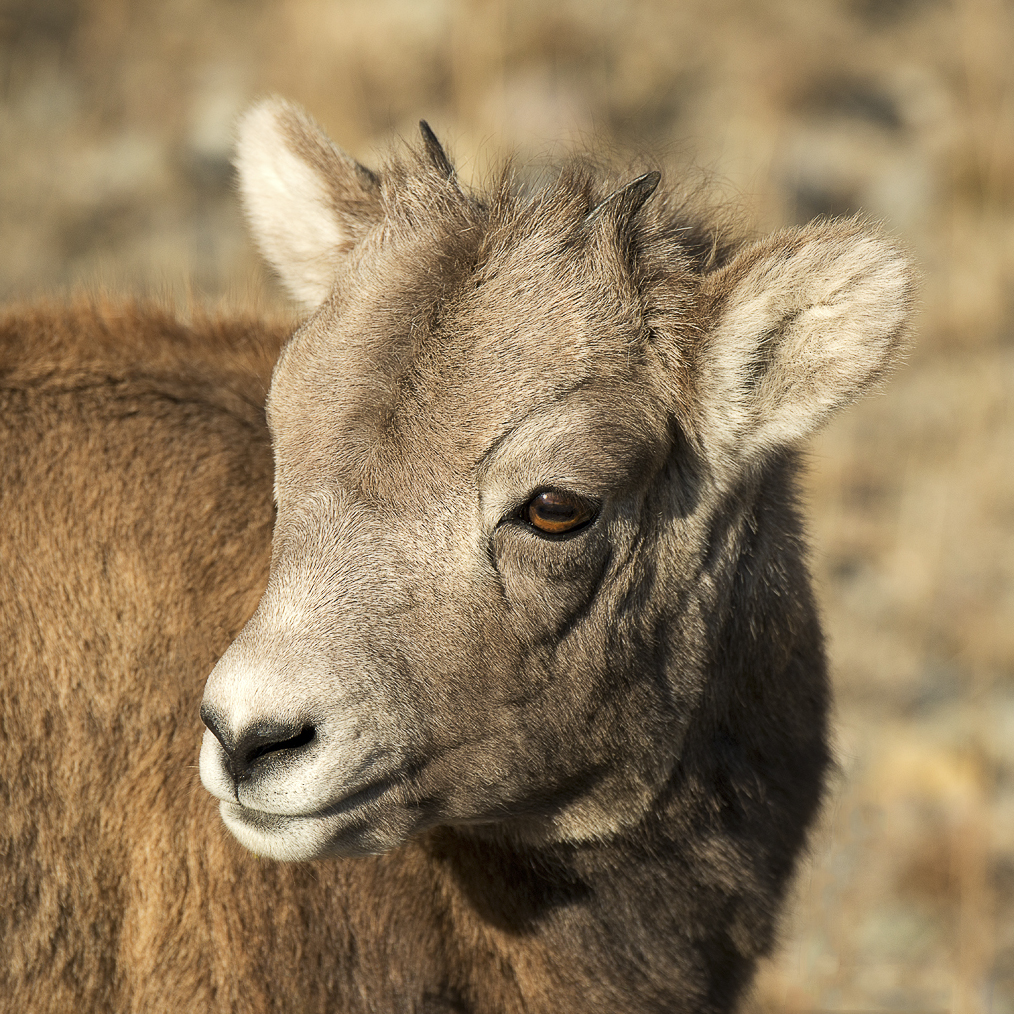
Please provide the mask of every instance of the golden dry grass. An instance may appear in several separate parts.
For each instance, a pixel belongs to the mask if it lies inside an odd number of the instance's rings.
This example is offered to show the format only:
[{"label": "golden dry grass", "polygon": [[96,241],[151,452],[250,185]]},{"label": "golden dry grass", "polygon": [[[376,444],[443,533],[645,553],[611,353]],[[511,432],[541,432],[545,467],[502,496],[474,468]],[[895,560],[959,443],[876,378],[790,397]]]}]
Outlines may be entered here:
[{"label": "golden dry grass", "polygon": [[1014,1011],[1014,312],[1014,4],[1007,0],[513,0],[162,0],[0,0],[0,300],[91,287],[280,308],[284,300],[248,245],[235,204],[227,158],[235,113],[258,94],[277,90],[307,105],[345,147],[364,160],[424,115],[449,143],[466,178],[480,178],[496,153],[509,149],[535,160],[573,143],[662,151],[678,164],[691,160],[728,182],[726,192],[758,229],[859,208],[886,221],[917,254],[926,272],[918,339],[909,363],[887,389],[841,418],[813,444],[810,492],[817,578],[827,620],[837,690],[840,773],[786,922],[782,949],[763,969],[751,1005],[759,1010]]}]

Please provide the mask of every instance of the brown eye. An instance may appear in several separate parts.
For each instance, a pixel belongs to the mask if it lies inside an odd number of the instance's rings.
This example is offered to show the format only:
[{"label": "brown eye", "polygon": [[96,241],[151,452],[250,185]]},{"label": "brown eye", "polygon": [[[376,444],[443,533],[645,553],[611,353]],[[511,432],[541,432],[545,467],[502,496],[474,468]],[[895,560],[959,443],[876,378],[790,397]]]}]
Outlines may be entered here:
[{"label": "brown eye", "polygon": [[524,508],[524,515],[529,522],[540,531],[551,534],[558,534],[571,531],[585,524],[592,518],[594,511],[593,505],[587,501],[572,494],[558,491],[544,491],[533,498]]}]

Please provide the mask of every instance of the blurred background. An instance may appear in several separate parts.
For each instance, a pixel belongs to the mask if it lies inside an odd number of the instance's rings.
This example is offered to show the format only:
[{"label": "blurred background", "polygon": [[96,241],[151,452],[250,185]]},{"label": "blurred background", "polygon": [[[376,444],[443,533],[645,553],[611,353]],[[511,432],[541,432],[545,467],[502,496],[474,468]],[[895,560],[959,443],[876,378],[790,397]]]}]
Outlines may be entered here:
[{"label": "blurred background", "polygon": [[229,159],[235,117],[253,97],[276,91],[305,104],[344,148],[367,163],[426,116],[455,156],[464,180],[479,180],[507,149],[537,163],[574,145],[663,154],[673,167],[700,165],[755,231],[861,209],[882,220],[917,256],[925,273],[917,340],[909,361],[886,389],[843,415],[813,443],[808,484],[816,577],[827,624],[837,697],[838,775],[785,919],[780,949],[763,968],[750,1006],[757,1011],[1014,1012],[1014,3],[1010,0],[138,0],[0,0],[0,300],[8,302],[96,289],[291,312],[248,241],[237,208]]}]

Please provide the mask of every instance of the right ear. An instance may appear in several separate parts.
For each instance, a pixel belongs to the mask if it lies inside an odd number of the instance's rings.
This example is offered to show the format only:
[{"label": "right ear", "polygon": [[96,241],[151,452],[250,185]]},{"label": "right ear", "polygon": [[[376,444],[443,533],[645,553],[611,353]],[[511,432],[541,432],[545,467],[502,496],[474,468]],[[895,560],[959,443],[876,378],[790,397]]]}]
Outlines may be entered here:
[{"label": "right ear", "polygon": [[728,473],[742,470],[780,449],[800,442],[838,409],[854,401],[896,364],[905,346],[914,298],[913,267],[907,256],[875,228],[854,220],[817,221],[804,228],[786,230],[743,248],[731,262],[705,279],[701,295],[717,309],[714,325],[698,347],[695,366],[704,442],[717,466]]},{"label": "right ear", "polygon": [[350,249],[368,228],[382,218],[379,182],[375,175],[335,147],[325,133],[303,110],[279,98],[271,98],[252,107],[242,118],[239,125],[236,164],[244,207],[255,239],[263,255],[276,270],[291,295],[308,306],[318,306],[330,293],[339,256]]}]

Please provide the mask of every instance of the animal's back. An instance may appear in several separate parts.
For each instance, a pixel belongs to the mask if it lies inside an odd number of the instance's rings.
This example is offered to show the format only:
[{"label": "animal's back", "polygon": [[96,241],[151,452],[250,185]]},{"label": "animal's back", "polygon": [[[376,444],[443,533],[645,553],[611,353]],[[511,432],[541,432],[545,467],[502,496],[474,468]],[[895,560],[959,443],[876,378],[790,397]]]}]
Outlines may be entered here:
[{"label": "animal's back", "polygon": [[200,740],[197,714],[205,676],[254,609],[267,572],[272,521],[270,444],[261,406],[283,330],[211,321],[187,328],[159,311],[82,309],[9,315],[0,322],[0,677],[0,846],[6,853],[0,866],[0,1010],[277,1008],[257,991],[266,967],[287,962],[298,973],[303,940],[286,944],[286,923],[301,915],[285,906],[271,914],[274,933],[250,926],[243,884],[306,879],[307,871],[260,863],[230,841],[200,785],[195,760]]},{"label": "animal's back", "polygon": [[0,952],[0,1012],[131,1011],[428,1011],[525,1009],[522,993],[562,1010],[554,991],[574,987],[552,977],[540,946],[484,924],[464,897],[493,890],[499,868],[474,846],[450,862],[446,833],[435,832],[388,855],[287,865],[253,856],[230,836],[199,779],[200,702],[207,674],[253,612],[267,579],[273,518],[271,447],[262,407],[273,364],[287,333],[281,326],[208,320],[189,326],[151,308],[78,309],[12,312],[0,317]]}]

